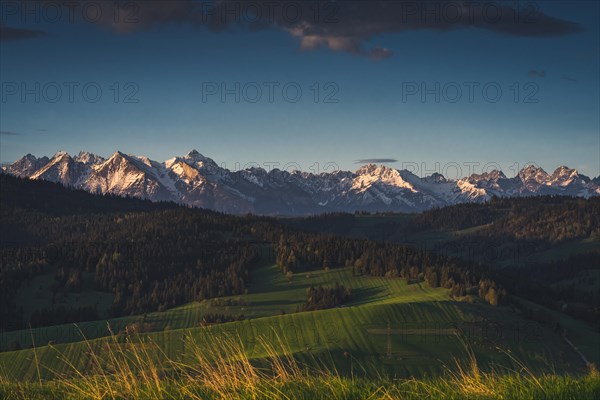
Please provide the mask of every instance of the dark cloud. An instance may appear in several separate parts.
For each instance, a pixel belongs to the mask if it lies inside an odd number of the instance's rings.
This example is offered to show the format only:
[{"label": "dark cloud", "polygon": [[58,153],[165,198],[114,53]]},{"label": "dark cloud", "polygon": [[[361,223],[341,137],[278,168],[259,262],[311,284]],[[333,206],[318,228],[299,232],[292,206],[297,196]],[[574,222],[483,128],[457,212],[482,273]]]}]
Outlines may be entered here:
[{"label": "dark cloud", "polygon": [[[124,34],[165,25],[186,25],[204,27],[214,31],[227,31],[235,29],[256,30],[270,28],[281,30],[296,38],[299,42],[301,49],[310,50],[321,47],[379,59],[389,58],[393,53],[372,42],[380,35],[420,30],[433,30],[443,32],[460,29],[476,29],[490,31],[505,35],[529,37],[545,37],[566,35],[582,31],[582,27],[577,23],[548,15],[536,9],[535,2],[518,9],[505,3],[425,0],[421,1],[359,0],[354,1],[274,0],[212,0],[129,1],[121,0],[94,0],[94,4],[102,7],[102,17],[97,23],[114,32]],[[80,0],[81,4],[91,0]]]},{"label": "dark cloud", "polygon": [[[472,28],[492,31],[500,34],[516,36],[536,37],[560,36],[582,31],[581,25],[542,13],[531,5],[529,9],[519,9],[490,2],[483,4],[475,2],[435,1],[386,1],[315,2],[311,0],[304,2],[293,2],[302,6],[298,14],[303,16],[299,21],[285,17],[283,12],[274,14],[273,24],[299,39],[301,48],[310,49],[325,47],[335,51],[344,51],[354,54],[388,58],[392,52],[382,51],[377,46],[370,50],[365,50],[369,43],[379,35],[427,29],[441,31]],[[226,10],[229,4],[236,4],[237,0],[225,0],[220,2],[221,10]],[[216,11],[214,15],[223,15],[223,11]],[[226,21],[231,24],[226,18],[220,18],[221,22]],[[315,7],[319,7],[319,12],[315,13]],[[269,2],[258,2],[262,4]]]},{"label": "dark cloud", "polygon": [[543,78],[546,76],[546,72],[543,70],[530,70],[528,73],[529,78],[530,77],[537,78]]},{"label": "dark cloud", "polygon": [[12,41],[17,40],[26,39],[30,39],[45,36],[46,34],[45,32],[37,30],[18,28],[13,28],[0,24],[0,42]]},{"label": "dark cloud", "polygon": [[364,159],[356,160],[355,163],[358,164],[369,164],[388,163],[393,163],[398,162],[398,160],[390,158],[370,158],[368,159]]},{"label": "dark cloud", "polygon": [[376,46],[372,50],[364,49],[378,35],[425,29],[441,31],[470,28],[487,30],[507,35],[536,37],[559,36],[581,31],[581,27],[575,23],[547,15],[535,9],[533,5],[518,10],[512,7],[488,2],[484,4],[473,2],[437,1],[350,1],[346,2],[282,1],[280,8],[272,8],[273,2],[269,0],[255,2],[259,22],[252,22],[248,14],[249,7],[245,8],[242,0],[221,0],[215,8],[202,10],[202,22],[214,29],[224,29],[233,25],[254,25],[257,29],[266,26],[275,26],[298,38],[301,48],[310,50],[323,46],[334,51],[344,51],[354,54],[387,58],[392,54]]},{"label": "dark cloud", "polygon": [[[103,10],[102,14],[102,18],[99,22],[113,31],[117,33],[125,34],[140,30],[149,30],[157,26],[172,24],[179,25],[183,24],[202,25],[206,22],[208,17],[204,15],[204,10],[210,10],[212,6],[220,1],[173,0],[165,1],[152,1],[140,0],[134,1],[116,0],[102,0],[98,2]],[[116,19],[114,15],[120,16]]]},{"label": "dark cloud", "polygon": [[0,131],[0,136],[20,136],[24,134],[20,133],[9,131]]},{"label": "dark cloud", "polygon": [[577,80],[576,79],[566,75],[563,75],[562,74],[561,79],[566,80],[572,82],[577,82]]}]

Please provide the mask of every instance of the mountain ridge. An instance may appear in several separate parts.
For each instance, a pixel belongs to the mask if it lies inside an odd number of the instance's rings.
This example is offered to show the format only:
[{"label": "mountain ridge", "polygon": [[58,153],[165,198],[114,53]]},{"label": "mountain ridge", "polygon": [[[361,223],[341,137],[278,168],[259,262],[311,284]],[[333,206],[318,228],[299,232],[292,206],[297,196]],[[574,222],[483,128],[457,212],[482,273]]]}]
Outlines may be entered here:
[{"label": "mountain ridge", "polygon": [[160,163],[145,157],[116,151],[109,159],[82,150],[75,158],[63,151],[57,152],[52,158],[27,155],[3,168],[3,172],[20,177],[46,180],[95,193],[108,193],[158,201],[173,201],[181,204],[235,214],[251,213],[270,215],[302,215],[335,212],[373,211],[418,212],[432,208],[467,202],[483,202],[495,196],[504,197],[546,195],[550,194],[588,197],[600,195],[600,178],[591,179],[575,170],[562,165],[550,174],[535,165],[528,165],[521,169],[515,177],[509,178],[501,171],[495,170],[454,180],[448,179],[437,172],[422,178],[405,169],[400,170],[383,165],[369,164],[360,167],[355,172],[345,171],[324,172],[317,174],[298,171],[266,170],[258,166],[234,172],[219,166],[211,159],[192,149],[187,155],[174,157]]}]

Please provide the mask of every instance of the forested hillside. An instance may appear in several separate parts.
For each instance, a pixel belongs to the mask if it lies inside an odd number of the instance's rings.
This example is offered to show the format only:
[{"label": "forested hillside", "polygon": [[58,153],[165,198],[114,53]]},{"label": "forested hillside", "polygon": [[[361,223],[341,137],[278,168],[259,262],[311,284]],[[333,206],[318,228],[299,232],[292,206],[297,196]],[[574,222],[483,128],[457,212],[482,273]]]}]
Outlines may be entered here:
[{"label": "forested hillside", "polygon": [[24,324],[19,304],[15,304],[15,296],[21,285],[28,285],[35,276],[51,273],[54,277],[52,302],[46,310],[38,310],[29,321],[33,326],[97,318],[95,310],[74,304],[57,312],[56,307],[67,293],[76,293],[91,289],[114,294],[114,300],[109,311],[109,316],[128,315],[164,309],[195,300],[244,292],[248,270],[256,260],[256,251],[246,243],[239,219],[208,211],[110,196],[98,196],[79,191],[72,191],[55,184],[23,180],[1,175],[2,246],[0,250],[0,290],[2,298],[1,320],[5,323]]},{"label": "forested hillside", "polygon": [[[438,229],[478,227],[474,232],[445,240],[457,248],[466,244],[476,250],[475,241],[508,252],[512,246],[530,242],[542,248],[573,239],[598,235],[600,200],[547,197],[515,199],[495,199],[487,204],[455,206],[414,216],[367,216],[340,214],[296,220],[249,216],[242,217],[168,204],[85,193],[50,183],[25,180],[3,175],[0,179],[1,226],[0,267],[1,315],[4,324],[14,329],[29,326],[40,326],[114,316],[132,315],[164,310],[198,300],[245,293],[249,276],[261,253],[267,248],[284,275],[318,269],[350,267],[354,276],[375,276],[403,279],[410,283],[425,282],[430,286],[448,288],[454,297],[475,296],[494,306],[508,300],[511,292],[532,299],[543,298],[546,305],[559,309],[567,302],[582,302],[585,307],[567,306],[572,315],[587,320],[597,315],[597,309],[577,295],[577,285],[562,285],[551,277],[567,278],[569,264],[557,262],[548,266],[547,280],[535,278],[545,274],[543,267],[499,272],[477,257],[466,260],[454,255],[382,240],[359,239],[319,232],[348,228],[365,218],[374,218],[369,231],[434,232]],[[16,299],[39,297],[43,276],[52,294],[45,306],[32,306],[33,312],[26,313]],[[90,293],[110,294],[110,305],[102,310],[96,302],[68,302],[69,298],[83,298]],[[594,258],[590,256],[577,263],[578,271],[595,270]]]}]

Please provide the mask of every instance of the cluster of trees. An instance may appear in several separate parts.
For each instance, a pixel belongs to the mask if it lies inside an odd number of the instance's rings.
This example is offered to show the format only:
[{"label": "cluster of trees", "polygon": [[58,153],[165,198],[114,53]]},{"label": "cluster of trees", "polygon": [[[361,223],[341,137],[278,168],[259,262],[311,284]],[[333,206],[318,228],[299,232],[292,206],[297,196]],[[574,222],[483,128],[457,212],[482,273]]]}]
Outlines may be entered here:
[{"label": "cluster of trees", "polygon": [[[448,240],[439,241],[435,246],[435,250],[444,254],[450,254],[466,259],[476,260],[488,264],[509,264],[525,266],[534,262],[531,257],[534,253],[548,249],[570,240],[585,238],[600,238],[600,198],[585,199],[568,197],[543,196],[506,199],[495,198],[485,204],[464,204],[426,212],[414,218],[408,226],[415,224],[422,229],[433,229],[438,226],[443,230],[452,230],[478,226],[485,222],[484,226],[470,233],[465,233]],[[490,221],[481,220],[480,215],[489,215]]]},{"label": "cluster of trees", "polygon": [[600,236],[600,198],[594,197],[589,199],[547,196],[542,198],[525,198],[518,201],[504,201],[510,206],[510,210],[506,216],[497,220],[491,225],[481,230],[478,234],[489,237],[500,238],[504,240],[533,241],[546,245],[552,245],[576,238],[595,236]]},{"label": "cluster of trees", "polygon": [[465,203],[443,208],[437,208],[425,211],[417,215],[410,221],[409,228],[413,231],[436,230],[459,230],[491,223],[502,215],[499,209],[498,199],[494,198],[490,203]]},{"label": "cluster of trees", "polygon": [[[23,321],[19,306],[14,301],[17,290],[35,290],[27,285],[34,277],[44,274],[54,274],[53,298],[62,298],[61,294],[86,290],[97,290],[114,294],[114,303],[106,316],[130,315],[166,309],[183,303],[210,298],[244,293],[249,270],[257,262],[258,254],[245,238],[251,229],[245,219],[207,211],[109,196],[99,196],[79,191],[74,191],[46,182],[34,182],[1,175],[2,195],[0,199],[2,224],[0,231],[3,238],[12,237],[11,232],[18,232],[19,242],[13,240],[3,241],[0,247],[0,316],[2,327],[25,328],[30,322],[37,326],[80,321],[85,317],[84,308],[56,307],[37,310],[30,321]],[[90,318],[96,317],[96,311],[85,309]],[[39,186],[39,193],[34,189]]]},{"label": "cluster of trees", "polygon": [[[123,225],[120,236],[103,243],[78,242],[34,247],[19,257],[4,260],[2,287],[18,287],[20,283],[42,272],[52,271],[52,266],[56,266],[54,292],[80,292],[83,284],[83,272],[90,272],[94,281],[88,283],[97,290],[115,294],[110,316],[130,315],[166,309],[187,302],[209,298],[244,293],[248,271],[257,260],[257,253],[252,247],[240,241],[228,240],[209,241],[205,234],[193,234],[184,227],[179,231],[174,224],[173,229],[165,229],[154,238],[139,241],[133,246],[124,245],[125,237],[136,237]],[[165,214],[161,212],[143,216],[150,229],[155,224],[177,220],[177,216],[169,212]],[[75,322],[56,318],[60,313],[43,309],[41,320],[50,323]],[[96,232],[112,224],[107,219],[106,226],[97,222],[93,228]]]},{"label": "cluster of trees", "polygon": [[[401,245],[358,239],[298,232],[289,232],[281,234],[275,246],[276,262],[285,272],[338,267],[344,266],[352,268],[354,275],[384,276],[402,278],[411,283],[425,281],[432,287],[444,287],[450,289],[453,296],[465,296],[470,288],[479,287],[482,280],[491,283],[483,286],[479,293],[480,297],[487,302],[495,305],[499,303],[504,292],[491,281],[488,270],[477,264],[435,254],[425,250]],[[495,295],[487,295],[490,290],[496,291]]]},{"label": "cluster of trees", "polygon": [[478,293],[480,298],[483,299],[491,305],[496,306],[501,303],[506,303],[508,299],[507,296],[507,290],[503,287],[499,287],[494,281],[487,279],[482,279],[479,283]]},{"label": "cluster of trees", "polygon": [[[410,243],[416,232],[431,231],[441,231],[450,232],[478,226],[482,228],[448,239],[434,239],[434,251],[488,264],[505,263],[511,261],[518,262],[532,254],[572,239],[600,236],[600,198],[596,197],[588,199],[562,196],[537,196],[535,197],[501,198],[495,197],[488,202],[473,204],[462,204],[426,211],[420,214],[410,215],[396,214],[388,217],[372,215],[369,223],[359,221],[362,217],[355,215],[339,213],[328,214],[321,216],[286,220],[286,224],[294,228],[314,233],[328,233],[340,236],[364,237],[374,240],[402,243]],[[421,238],[414,243],[419,246]]]},{"label": "cluster of trees", "polygon": [[488,225],[478,232],[481,236],[507,240],[535,241],[546,242],[552,244],[579,237],[588,237],[592,235],[600,235],[600,198],[594,197],[588,199],[560,196],[538,196],[534,197],[503,198],[493,197],[489,202],[474,204],[460,204],[448,207],[429,210],[414,217],[407,226],[411,231],[434,230],[459,230],[482,225]]},{"label": "cluster of trees", "polygon": [[210,304],[213,307],[219,307],[240,306],[247,306],[251,305],[245,300],[240,298],[234,299],[230,299],[215,298],[211,299]]},{"label": "cluster of trees", "polygon": [[351,289],[346,288],[342,285],[336,283],[334,287],[325,287],[321,285],[316,287],[312,286],[307,289],[307,301],[302,307],[302,311],[311,311],[332,308],[340,306],[348,302],[351,296]]},{"label": "cluster of trees", "polygon": [[232,315],[216,313],[208,313],[204,315],[200,324],[202,326],[217,324],[236,321],[240,321],[245,319],[245,316],[243,314],[237,315]]}]

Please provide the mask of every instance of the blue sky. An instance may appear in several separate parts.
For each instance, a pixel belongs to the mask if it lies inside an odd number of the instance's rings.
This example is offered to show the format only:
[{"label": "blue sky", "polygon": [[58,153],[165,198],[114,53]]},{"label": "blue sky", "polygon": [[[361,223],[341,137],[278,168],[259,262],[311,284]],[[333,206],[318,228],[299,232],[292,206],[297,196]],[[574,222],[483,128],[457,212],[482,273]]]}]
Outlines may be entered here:
[{"label": "blue sky", "polygon": [[[379,2],[353,2],[357,9],[340,2],[333,21],[271,21],[260,27],[240,12],[236,19],[213,27],[189,12],[189,6],[199,10],[198,1],[184,0],[168,3],[156,2],[140,3],[132,26],[117,25],[103,19],[96,22],[84,21],[78,9],[73,23],[65,17],[54,23],[49,9],[34,8],[25,16],[9,2],[2,2],[0,67],[2,87],[0,119],[0,162],[10,162],[28,153],[50,156],[60,149],[73,154],[85,150],[109,157],[115,150],[147,156],[159,161],[196,149],[232,170],[251,164],[321,172],[336,167],[347,170],[357,169],[357,160],[388,159],[386,164],[399,168],[408,166],[422,176],[437,171],[451,177],[500,166],[508,176],[530,161],[550,172],[563,163],[593,177],[600,175],[599,28],[600,12],[598,2],[531,2],[537,9],[536,19],[502,26],[480,19],[473,22],[428,21],[421,15],[404,21],[386,17],[393,13]],[[240,95],[230,94],[221,99],[221,84]],[[498,5],[513,8],[516,2],[503,2]],[[299,87],[303,96],[292,102]],[[115,9],[105,5],[105,17]],[[269,84],[273,89],[273,100],[269,101]],[[503,96],[493,101],[499,87]],[[103,91],[94,103],[97,87]],[[71,100],[68,85],[74,88]],[[430,90],[422,97],[422,88]]]}]

